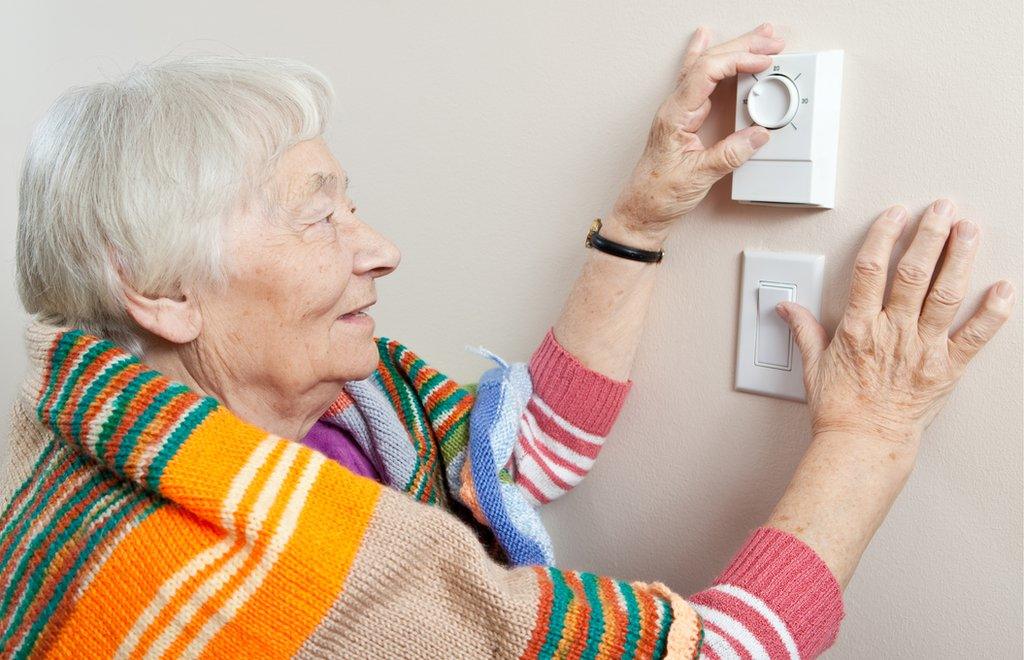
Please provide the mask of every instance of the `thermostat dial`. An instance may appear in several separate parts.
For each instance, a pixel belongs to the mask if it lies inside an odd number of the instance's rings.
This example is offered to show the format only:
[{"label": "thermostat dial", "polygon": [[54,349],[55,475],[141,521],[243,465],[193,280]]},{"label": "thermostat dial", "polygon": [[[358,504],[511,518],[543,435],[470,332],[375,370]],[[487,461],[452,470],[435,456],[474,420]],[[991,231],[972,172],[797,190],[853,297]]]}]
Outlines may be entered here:
[{"label": "thermostat dial", "polygon": [[799,95],[795,84],[790,78],[779,74],[772,74],[758,80],[751,89],[747,98],[747,110],[752,120],[757,124],[770,129],[778,128],[789,124],[796,115],[799,102]]}]

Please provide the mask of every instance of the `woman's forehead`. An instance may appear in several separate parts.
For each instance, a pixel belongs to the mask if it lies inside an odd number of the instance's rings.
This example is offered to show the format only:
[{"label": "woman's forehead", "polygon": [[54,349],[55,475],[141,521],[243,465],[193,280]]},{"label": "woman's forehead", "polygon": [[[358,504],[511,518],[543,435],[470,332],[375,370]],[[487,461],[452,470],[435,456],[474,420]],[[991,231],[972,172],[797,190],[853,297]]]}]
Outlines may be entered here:
[{"label": "woman's forehead", "polygon": [[349,182],[349,178],[346,172],[337,166],[332,166],[328,164],[323,169],[313,168],[301,168],[285,179],[282,200],[285,207],[294,211],[299,211],[335,199],[339,192],[347,190]]},{"label": "woman's forehead", "polygon": [[348,187],[348,174],[333,155],[321,138],[299,143],[288,150],[281,159],[278,180],[283,190],[283,202],[291,207],[301,207],[317,198],[335,196],[340,190]]}]

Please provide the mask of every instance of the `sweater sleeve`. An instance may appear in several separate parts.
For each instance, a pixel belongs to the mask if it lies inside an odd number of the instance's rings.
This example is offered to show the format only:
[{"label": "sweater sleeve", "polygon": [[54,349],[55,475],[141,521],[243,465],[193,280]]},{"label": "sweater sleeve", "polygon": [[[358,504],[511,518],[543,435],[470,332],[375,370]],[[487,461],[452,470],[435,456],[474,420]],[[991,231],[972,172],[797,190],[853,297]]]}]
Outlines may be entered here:
[{"label": "sweater sleeve", "polygon": [[[818,556],[805,544],[780,530],[764,527],[755,530],[712,587],[684,599],[660,582],[628,581],[592,573],[538,565],[510,567],[490,558],[470,527],[450,513],[327,463],[322,469],[320,487],[338,495],[316,501],[332,501],[339,525],[312,524],[320,551],[302,566],[295,565],[295,580],[318,585],[319,564],[337,548],[354,548],[339,590],[300,652],[298,657],[406,657],[527,658],[576,657],[609,658],[773,658],[816,657],[834,642],[843,613],[839,586]],[[371,515],[357,527],[344,523],[350,514],[346,494],[358,487],[375,489]]]},{"label": "sweater sleeve", "polygon": [[[692,606],[662,583],[622,580],[590,573],[537,565],[510,567],[491,559],[468,526],[445,510],[422,503],[392,489],[381,488],[340,592],[297,657],[550,658],[676,658],[688,660],[699,657],[702,635],[701,621]],[[325,549],[335,546],[329,538],[323,539]],[[323,529],[325,537],[334,533],[330,527]]]},{"label": "sweater sleeve", "polygon": [[531,357],[528,366],[533,386],[533,393],[520,419],[519,433],[508,470],[531,504],[535,507],[555,499],[572,489],[589,472],[605,440],[620,412],[633,381],[617,381],[586,367],[559,343],[550,327],[543,340]]},{"label": "sweater sleeve", "polygon": [[701,658],[815,658],[829,648],[835,641],[844,612],[841,589],[832,572],[812,549],[794,536],[772,527],[760,527],[752,532],[730,563],[709,588],[692,595],[688,599],[700,616],[704,625],[704,646]]}]

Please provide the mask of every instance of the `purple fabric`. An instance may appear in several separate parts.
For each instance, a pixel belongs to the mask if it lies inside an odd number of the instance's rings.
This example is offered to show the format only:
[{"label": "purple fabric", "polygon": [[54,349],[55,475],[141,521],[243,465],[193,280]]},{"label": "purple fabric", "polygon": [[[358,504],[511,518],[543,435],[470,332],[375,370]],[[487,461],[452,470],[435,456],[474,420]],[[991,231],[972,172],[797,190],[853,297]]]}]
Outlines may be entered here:
[{"label": "purple fabric", "polygon": [[369,459],[351,436],[342,429],[318,420],[302,440],[303,444],[324,454],[357,474],[368,477],[380,482],[381,477]]}]

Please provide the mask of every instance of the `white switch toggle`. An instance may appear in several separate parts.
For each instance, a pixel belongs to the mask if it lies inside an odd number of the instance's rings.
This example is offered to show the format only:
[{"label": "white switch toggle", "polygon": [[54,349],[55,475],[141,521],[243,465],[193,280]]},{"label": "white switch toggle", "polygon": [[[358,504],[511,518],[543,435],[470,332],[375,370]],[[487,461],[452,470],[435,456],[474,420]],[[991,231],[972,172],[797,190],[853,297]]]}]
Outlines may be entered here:
[{"label": "white switch toggle", "polygon": [[758,302],[754,359],[756,366],[789,370],[792,366],[792,344],[789,326],[778,314],[775,308],[778,303],[792,301],[795,293],[795,285],[789,284],[762,282],[758,288]]},{"label": "white switch toggle", "polygon": [[753,86],[747,98],[747,108],[752,121],[766,128],[773,129],[782,127],[790,123],[796,115],[799,102],[799,95],[796,85],[786,76],[776,74],[765,77],[757,81]]},{"label": "white switch toggle", "polygon": [[808,309],[816,318],[820,318],[821,296],[824,267],[824,256],[792,252],[775,252],[744,250],[743,257],[735,382],[736,390],[801,401],[805,400],[802,359],[787,324],[777,313],[775,307],[780,302],[794,302]]}]

